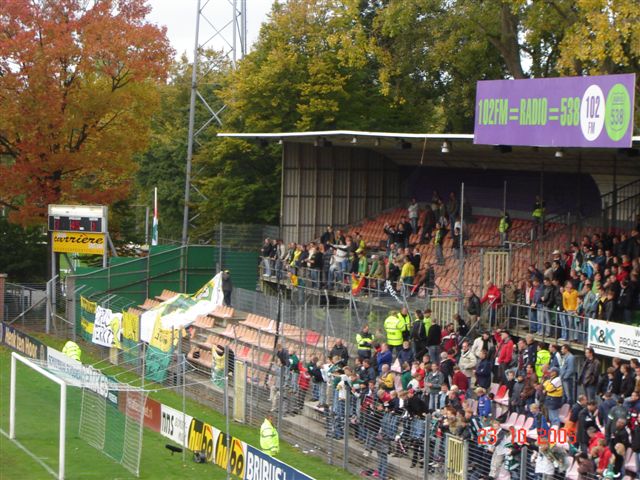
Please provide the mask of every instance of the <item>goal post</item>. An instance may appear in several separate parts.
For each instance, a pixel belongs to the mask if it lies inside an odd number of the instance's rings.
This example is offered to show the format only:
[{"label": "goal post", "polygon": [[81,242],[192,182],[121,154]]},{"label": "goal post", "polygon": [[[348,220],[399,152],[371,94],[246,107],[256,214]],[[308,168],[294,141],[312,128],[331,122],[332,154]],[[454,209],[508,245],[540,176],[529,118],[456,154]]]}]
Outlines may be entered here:
[{"label": "goal post", "polygon": [[[59,425],[59,461],[57,479],[63,480],[65,475],[65,451],[66,429],[66,408],[67,386],[64,380],[49,372],[35,363],[13,351],[11,357],[10,390],[9,434],[9,438],[17,442],[15,428],[16,404],[16,374],[17,362],[20,362],[27,367],[32,369],[60,386],[60,402]],[[40,462],[48,471],[54,473],[50,467],[33,455],[33,458]]]}]

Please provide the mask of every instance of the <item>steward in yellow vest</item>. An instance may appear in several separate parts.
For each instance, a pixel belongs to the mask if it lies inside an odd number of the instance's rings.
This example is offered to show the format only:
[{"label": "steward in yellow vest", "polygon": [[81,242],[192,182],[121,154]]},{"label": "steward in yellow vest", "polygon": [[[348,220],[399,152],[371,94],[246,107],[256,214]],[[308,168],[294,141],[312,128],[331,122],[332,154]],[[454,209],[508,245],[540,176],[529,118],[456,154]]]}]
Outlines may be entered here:
[{"label": "steward in yellow vest", "polygon": [[405,328],[404,319],[399,318],[395,312],[391,312],[384,322],[384,327],[386,334],[387,339],[387,343],[390,347],[399,348],[401,347],[403,340],[403,335],[402,333]]},{"label": "steward in yellow vest", "polygon": [[364,325],[361,332],[356,335],[357,352],[360,359],[371,358],[372,349],[372,345],[374,340],[374,335],[369,332],[369,325]]},{"label": "steward in yellow vest", "polygon": [[79,346],[74,342],[70,340],[66,342],[62,350],[62,353],[71,358],[79,362],[81,361],[81,350]]},{"label": "steward in yellow vest", "polygon": [[263,452],[271,456],[277,455],[279,452],[279,435],[272,423],[273,419],[272,415],[268,415],[261,426],[260,431],[260,446]]}]

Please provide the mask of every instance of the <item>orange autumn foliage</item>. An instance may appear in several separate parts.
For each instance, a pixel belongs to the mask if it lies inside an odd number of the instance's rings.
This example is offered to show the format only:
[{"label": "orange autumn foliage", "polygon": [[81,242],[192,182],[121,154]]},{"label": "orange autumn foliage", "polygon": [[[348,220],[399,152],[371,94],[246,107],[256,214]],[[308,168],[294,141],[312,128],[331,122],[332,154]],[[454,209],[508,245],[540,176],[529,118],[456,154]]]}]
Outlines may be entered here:
[{"label": "orange autumn foliage", "polygon": [[11,219],[25,225],[42,222],[48,203],[87,203],[108,204],[126,197],[136,165],[132,158],[145,148],[149,133],[150,116],[158,106],[157,85],[165,80],[173,53],[166,36],[166,29],[147,23],[145,18],[149,11],[145,0],[3,0],[0,4],[0,206],[8,207]]}]

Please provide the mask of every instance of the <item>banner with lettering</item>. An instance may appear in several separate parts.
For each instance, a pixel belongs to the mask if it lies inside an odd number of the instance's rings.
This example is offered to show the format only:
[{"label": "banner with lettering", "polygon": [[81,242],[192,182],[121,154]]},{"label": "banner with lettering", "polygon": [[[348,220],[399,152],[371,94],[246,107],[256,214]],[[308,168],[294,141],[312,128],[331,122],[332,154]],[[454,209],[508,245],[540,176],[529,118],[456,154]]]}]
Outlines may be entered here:
[{"label": "banner with lettering", "polygon": [[122,321],[122,313],[115,313],[110,309],[98,306],[95,311],[94,324],[92,336],[92,343],[108,347],[121,348],[120,338],[122,333],[121,327]]},{"label": "banner with lettering", "polygon": [[0,326],[0,344],[3,344],[14,350],[24,356],[35,359],[44,360],[46,359],[47,351],[47,346],[35,338],[28,335],[1,321]]},{"label": "banner with lettering", "polygon": [[275,458],[250,445],[247,445],[246,456],[246,463],[244,480],[261,480],[276,479],[299,480],[313,480],[313,478]]},{"label": "banner with lettering", "polygon": [[521,80],[490,80],[477,82],[474,137],[474,144],[564,147],[612,148],[630,148],[632,144],[636,74],[525,79]]},{"label": "banner with lettering", "polygon": [[594,349],[595,354],[604,355],[610,357],[616,357],[628,360],[635,358],[640,358],[640,328],[630,325],[593,319],[589,319],[588,328],[588,346]]},{"label": "banner with lettering", "polygon": [[82,296],[80,298],[80,333],[83,339],[89,342],[92,342],[94,324],[95,316],[95,312],[97,307],[97,303],[91,301]]}]

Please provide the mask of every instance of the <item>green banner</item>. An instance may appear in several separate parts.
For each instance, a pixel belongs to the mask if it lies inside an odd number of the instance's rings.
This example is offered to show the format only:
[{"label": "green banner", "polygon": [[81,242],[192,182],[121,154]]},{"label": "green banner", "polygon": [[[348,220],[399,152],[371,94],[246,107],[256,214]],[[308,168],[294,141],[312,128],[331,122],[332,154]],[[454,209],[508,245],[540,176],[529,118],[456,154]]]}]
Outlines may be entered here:
[{"label": "green banner", "polygon": [[145,359],[145,371],[146,373],[145,378],[150,381],[161,383],[165,381],[167,377],[168,371],[167,371],[173,355],[173,348],[169,352],[165,352],[148,344]]}]

